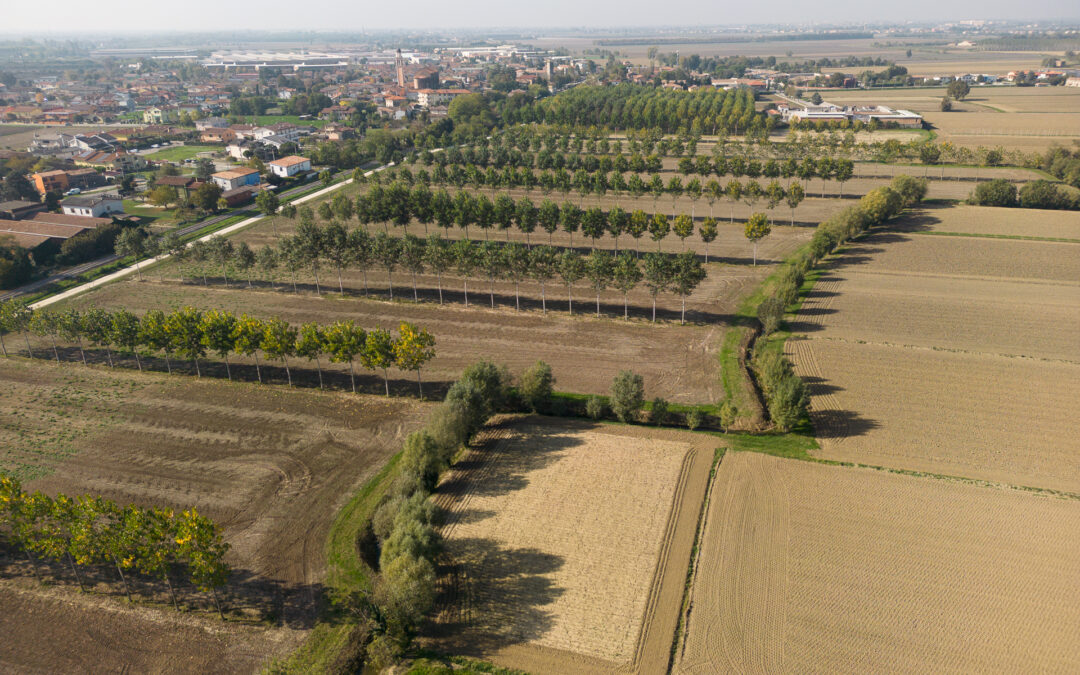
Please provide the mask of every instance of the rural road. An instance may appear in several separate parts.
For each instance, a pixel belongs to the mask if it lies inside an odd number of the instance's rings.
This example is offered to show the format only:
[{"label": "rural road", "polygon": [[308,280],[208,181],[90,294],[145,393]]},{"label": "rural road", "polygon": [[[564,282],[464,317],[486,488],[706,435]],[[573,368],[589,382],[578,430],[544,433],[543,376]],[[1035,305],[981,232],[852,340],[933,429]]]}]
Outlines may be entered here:
[{"label": "rural road", "polygon": [[[136,273],[143,265],[152,264],[169,258],[170,254],[164,254],[141,261],[134,266],[125,268],[31,304],[32,309],[42,308],[75,296],[87,291]],[[260,214],[199,238],[198,241],[205,241],[217,236],[224,236],[245,228],[265,218]],[[292,204],[301,204],[321,197],[353,182],[351,178],[332,185],[295,200]],[[182,234],[189,233],[214,223],[214,219],[191,224],[178,232]],[[90,270],[97,264],[106,264],[116,259],[116,255],[86,264],[91,265]],[[365,172],[365,177],[393,166],[393,162]],[[215,217],[218,221],[237,215],[233,213]],[[85,270],[72,273],[70,269],[62,273],[72,276]],[[287,191],[281,195],[286,196],[301,188],[295,188],[291,191]],[[30,292],[24,287],[13,292]]]}]

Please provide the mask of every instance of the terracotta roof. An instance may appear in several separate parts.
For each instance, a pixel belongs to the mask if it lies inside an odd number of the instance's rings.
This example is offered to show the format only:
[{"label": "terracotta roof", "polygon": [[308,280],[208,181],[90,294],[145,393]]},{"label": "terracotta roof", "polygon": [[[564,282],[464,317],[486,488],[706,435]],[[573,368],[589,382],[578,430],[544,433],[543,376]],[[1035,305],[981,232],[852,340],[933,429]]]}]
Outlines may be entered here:
[{"label": "terracotta roof", "polygon": [[268,162],[266,164],[283,167],[287,167],[311,161],[308,158],[292,155]]},{"label": "terracotta roof", "polygon": [[229,180],[246,176],[254,173],[258,173],[257,169],[242,167],[223,171],[212,174],[213,177]]}]

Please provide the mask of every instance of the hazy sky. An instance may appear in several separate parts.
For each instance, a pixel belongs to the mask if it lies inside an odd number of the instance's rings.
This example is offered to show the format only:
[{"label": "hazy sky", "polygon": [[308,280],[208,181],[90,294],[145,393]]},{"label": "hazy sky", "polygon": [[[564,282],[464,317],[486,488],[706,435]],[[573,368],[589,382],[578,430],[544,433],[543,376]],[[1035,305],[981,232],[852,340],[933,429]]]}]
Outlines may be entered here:
[{"label": "hazy sky", "polygon": [[203,0],[188,0],[181,2],[147,2],[143,0],[112,0],[100,3],[77,0],[55,0],[45,4],[16,0],[3,0],[0,12],[0,32],[76,31],[89,38],[111,29],[157,31],[167,30],[304,29],[352,30],[397,28],[418,29],[499,27],[578,27],[674,25],[719,25],[774,22],[830,22],[876,20],[951,20],[999,18],[1039,20],[1080,17],[1080,5],[1074,0],[920,0],[886,3],[861,0],[833,0],[821,3],[802,0],[769,0],[765,2],[698,0],[542,0],[536,3],[519,0],[415,0],[408,1],[332,0],[310,3],[293,0],[259,0],[244,3]]}]

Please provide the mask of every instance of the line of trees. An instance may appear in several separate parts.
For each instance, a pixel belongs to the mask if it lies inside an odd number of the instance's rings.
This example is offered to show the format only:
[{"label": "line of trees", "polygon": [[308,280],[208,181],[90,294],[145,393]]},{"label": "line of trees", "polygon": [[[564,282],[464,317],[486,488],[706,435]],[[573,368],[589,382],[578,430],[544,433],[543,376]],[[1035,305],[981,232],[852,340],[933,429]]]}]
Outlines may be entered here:
[{"label": "line of trees", "polygon": [[189,306],[166,313],[161,310],[150,310],[140,317],[125,309],[110,312],[103,309],[54,311],[47,308],[35,310],[13,300],[0,304],[0,345],[7,357],[3,334],[23,332],[31,359],[33,354],[28,335],[33,334],[50,341],[54,358],[59,362],[58,342],[78,345],[81,361],[86,364],[85,344],[105,349],[110,366],[114,366],[112,349],[133,355],[140,371],[143,365],[139,353],[161,353],[171,374],[171,356],[176,355],[194,362],[197,375],[201,377],[200,359],[211,353],[223,359],[228,377],[231,381],[230,353],[254,358],[258,380],[262,382],[259,353],[267,360],[280,362],[284,366],[290,387],[292,383],[289,358],[301,358],[315,362],[321,387],[323,386],[322,359],[348,364],[352,389],[356,393],[354,362],[358,360],[365,369],[383,372],[386,392],[389,396],[388,370],[392,368],[416,374],[419,392],[422,398],[421,368],[435,356],[435,337],[425,329],[407,322],[400,323],[396,336],[389,331],[378,327],[366,330],[350,320],[340,320],[328,325],[309,323],[293,326],[279,317],[261,319],[220,310],[203,311]]},{"label": "line of trees", "polygon": [[[412,185],[403,180],[373,185],[352,203],[344,194],[320,205],[318,214],[325,220],[336,218],[346,221],[355,216],[364,224],[383,223],[407,228],[414,221],[423,224],[426,232],[430,223],[446,229],[462,227],[468,239],[468,227],[474,226],[484,231],[486,239],[491,228],[508,233],[512,226],[525,235],[528,243],[538,229],[549,234],[549,244],[553,234],[560,229],[572,236],[580,230],[594,242],[606,235],[613,236],[617,248],[619,236],[626,234],[636,240],[648,232],[653,237],[652,221],[666,217],[656,211],[660,197],[669,196],[672,200],[672,219],[680,219],[675,213],[678,198],[685,195],[691,200],[690,227],[695,223],[697,201],[704,197],[709,206],[710,216],[699,228],[706,245],[714,239],[717,222],[713,217],[716,202],[723,198],[731,203],[729,221],[734,224],[734,205],[741,202],[753,209],[761,201],[771,211],[781,204],[791,208],[791,225],[797,208],[807,196],[801,184],[793,183],[786,188],[774,180],[764,187],[754,179],[744,183],[732,180],[723,185],[713,179],[703,184],[696,177],[684,184],[680,177],[672,176],[666,183],[656,174],[647,184],[635,174],[625,184],[618,173],[614,186],[601,172],[591,176],[579,171],[573,178],[568,173],[557,188],[566,194],[576,187],[582,200],[588,195],[625,192],[636,198],[649,194],[654,199],[654,214],[640,209],[628,212],[617,205],[605,211],[598,206],[585,210],[582,203],[544,199],[538,207],[528,196],[515,200],[509,194],[473,194],[460,190],[452,195],[444,189],[432,190],[423,183]],[[312,213],[305,217],[301,208],[301,223],[313,221]],[[514,181],[500,187],[518,187]]]},{"label": "line of trees", "polygon": [[[513,187],[541,188],[545,190],[577,188],[581,183],[594,184],[603,179],[609,190],[631,191],[630,186],[635,174],[651,174],[648,182],[638,178],[647,185],[663,170],[661,158],[656,155],[642,156],[637,154],[626,156],[565,155],[557,153],[509,153],[504,161],[487,161],[486,152],[480,151],[475,162],[463,158],[453,162],[450,155],[441,152],[433,156],[438,159],[430,170],[421,167],[415,173],[406,166],[379,177],[385,180],[395,177],[409,183],[464,186]],[[684,156],[678,162],[676,170],[684,176],[749,178],[755,179],[760,177],[809,180],[816,177],[824,181],[837,180],[842,193],[843,184],[854,176],[854,163],[850,158],[829,156],[762,160],[743,156]],[[531,168],[541,172],[530,177]],[[620,175],[631,171],[631,176]]]},{"label": "line of trees", "polygon": [[[826,256],[868,229],[884,223],[922,200],[926,196],[927,184],[925,180],[902,175],[893,179],[889,185],[872,190],[856,204],[848,207],[820,224],[811,239],[809,247],[781,268],[769,295],[758,305],[758,318],[765,338],[780,328],[786,310],[796,302],[806,274]],[[805,415],[809,401],[804,382],[794,373],[792,364],[774,342],[759,338],[754,347],[751,365],[765,400],[770,418],[779,430],[788,431]]]},{"label": "line of trees", "polygon": [[[637,256],[627,252],[617,254],[597,249],[584,256],[575,249],[559,249],[546,245],[527,246],[514,242],[449,240],[434,232],[425,239],[409,234],[399,238],[378,231],[374,236],[359,228],[348,231],[334,220],[325,226],[300,223],[295,235],[283,237],[276,246],[266,245],[253,255],[243,245],[234,248],[228,239],[214,238],[184,250],[177,261],[182,266],[199,265],[202,272],[218,267],[227,281],[230,264],[249,272],[254,268],[276,288],[279,269],[289,272],[296,293],[297,272],[308,271],[315,279],[317,293],[321,293],[320,271],[329,266],[336,272],[340,294],[344,295],[343,273],[351,268],[364,272],[364,293],[369,293],[367,271],[374,267],[386,272],[391,300],[395,270],[412,276],[413,301],[419,301],[418,275],[427,273],[436,275],[440,305],[444,300],[444,277],[453,273],[462,279],[466,307],[469,302],[469,279],[487,280],[491,307],[495,307],[494,282],[512,282],[515,286],[515,309],[520,310],[520,284],[530,282],[540,285],[542,311],[546,312],[546,286],[558,280],[566,288],[569,313],[573,313],[573,287],[584,281],[596,295],[596,316],[600,316],[600,294],[611,288],[624,294],[624,319],[628,318],[628,294],[643,283],[653,300],[652,321],[656,319],[656,300],[661,293],[673,293],[682,299],[682,318],[685,322],[685,300],[707,275],[703,264],[691,250],[675,255],[656,252]],[[649,223],[657,241],[667,235],[672,225],[662,216]],[[677,234],[685,238],[692,232],[693,223],[684,214],[674,224]],[[754,231],[754,242],[768,234],[768,226]]]},{"label": "line of trees", "polygon": [[173,581],[178,575],[201,591],[212,593],[219,615],[224,616],[218,592],[227,582],[231,572],[224,558],[230,546],[222,540],[219,526],[211,519],[198,513],[194,508],[177,513],[171,508],[127,506],[93,495],[68,496],[63,494],[51,497],[40,492],[27,493],[16,478],[0,472],[0,530],[8,542],[25,555],[36,577],[40,579],[39,562],[46,561],[69,566],[83,591],[86,587],[82,568],[114,567],[130,602],[129,577],[134,571],[167,585],[175,608],[180,609]]}]

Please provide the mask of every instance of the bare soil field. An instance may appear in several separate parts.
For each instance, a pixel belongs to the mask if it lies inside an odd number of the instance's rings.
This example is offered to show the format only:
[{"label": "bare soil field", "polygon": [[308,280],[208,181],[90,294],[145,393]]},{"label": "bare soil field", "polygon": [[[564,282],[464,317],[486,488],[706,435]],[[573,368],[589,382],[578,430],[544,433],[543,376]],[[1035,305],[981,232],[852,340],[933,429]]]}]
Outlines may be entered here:
[{"label": "bare soil field", "polygon": [[0,642],[0,673],[71,673],[130,672],[149,673],[182,672],[254,673],[274,655],[288,652],[295,647],[300,634],[295,631],[203,619],[165,610],[127,605],[119,601],[81,594],[71,588],[47,589],[29,579],[0,581],[0,628],[6,638]]},{"label": "bare soil field", "polygon": [[[235,570],[227,590],[231,611],[264,627],[253,646],[232,657],[235,672],[252,672],[272,656],[290,650],[313,623],[320,584],[325,572],[324,544],[333,516],[353,491],[398,450],[406,434],[420,426],[427,407],[412,401],[250,385],[99,367],[10,359],[0,361],[0,389],[5,392],[0,413],[4,437],[3,466],[39,475],[27,487],[51,493],[99,494],[119,502],[197,509],[220,523],[231,548],[227,560]],[[215,619],[193,623],[191,629],[168,631],[168,625],[185,623],[192,615],[157,609],[135,616],[109,610],[108,605],[120,603],[121,589],[104,576],[96,586],[105,609],[58,599],[20,599],[42,619],[38,631],[61,630],[52,620],[64,612],[68,628],[80,621],[95,628],[80,642],[56,641],[51,647],[58,654],[96,664],[148,664],[168,654],[185,654],[196,663],[219,652],[245,633]],[[6,641],[4,659],[26,669],[42,657],[33,641]],[[128,631],[145,636],[159,651],[135,659]],[[58,567],[54,572],[67,593],[78,594],[76,582]],[[4,576],[29,577],[29,570],[12,571],[13,561],[4,559]],[[284,636],[262,636],[273,625],[290,632]],[[30,631],[39,619],[22,616]],[[198,604],[199,594],[188,588],[185,592]],[[18,595],[5,580],[3,593]],[[265,651],[268,644],[279,644],[280,651]],[[91,652],[68,652],[85,645]]]},{"label": "bare soil field", "polygon": [[1072,284],[1080,280],[1080,256],[1076,255],[1076,244],[1063,242],[1008,240],[968,237],[923,236],[889,232],[868,235],[845,250],[832,266],[858,266],[859,271],[905,276],[970,277],[1024,281],[1058,282]]},{"label": "bare soil field", "polygon": [[811,414],[824,458],[983,479],[1017,485],[1080,492],[1080,457],[1073,442],[1075,421],[1080,413],[1080,363],[1017,358],[985,353],[960,352],[824,339],[790,341],[788,348],[799,375],[807,379],[812,400]]},{"label": "bare soil field", "polygon": [[[902,234],[883,232],[864,237],[833,258],[791,326],[795,334],[810,338],[788,342],[798,372],[809,380],[814,420],[824,457],[1067,491],[1079,490],[1080,457],[1070,446],[1071,427],[1080,411],[1080,363],[1077,359],[1077,318],[1080,314],[1080,244],[1071,243]],[[966,219],[965,212],[937,211],[942,220]]]},{"label": "bare soil field", "polygon": [[823,275],[816,283],[804,311],[790,326],[794,332],[817,338],[919,347],[1080,362],[1077,331],[1080,308],[1080,284],[1047,285],[999,280],[958,278],[946,280],[933,277],[912,276],[901,279],[889,274],[863,273],[854,267]]},{"label": "bare soil field", "polygon": [[1006,236],[1080,240],[1080,212],[975,206],[966,204],[948,205],[926,204],[894,221],[889,227],[911,234],[924,232],[951,233],[974,235]]},{"label": "bare soil field", "polygon": [[720,464],[710,496],[685,641],[677,654],[675,673],[751,672],[991,672],[1014,671],[1067,672],[1080,668],[1080,641],[1074,628],[1080,621],[1080,596],[1072,580],[1080,573],[1080,549],[1072,534],[1080,525],[1080,501],[864,469],[823,465],[756,454],[728,452]]},{"label": "bare soil field", "polygon": [[[278,292],[234,287],[124,282],[106,286],[71,301],[74,306],[126,307],[138,314],[152,308],[172,308],[189,304],[203,309],[218,308],[265,318],[279,316],[293,323],[314,321],[325,324],[351,319],[366,328],[377,326],[395,329],[401,321],[411,321],[429,329],[437,339],[436,356],[424,369],[425,392],[436,397],[469,364],[483,357],[505,365],[518,374],[541,358],[552,366],[561,391],[605,394],[618,371],[629,367],[644,377],[647,397],[662,396],[677,403],[717,403],[723,396],[717,354],[739,293],[729,296],[729,289],[706,283],[698,292],[705,294],[688,312],[688,318],[701,324],[678,326],[677,301],[666,300],[665,323],[650,324],[644,304],[634,311],[638,320],[623,322],[621,297],[609,296],[602,308],[607,318],[594,319],[595,302],[584,288],[576,290],[575,316],[566,314],[565,287],[549,287],[549,313],[541,314],[537,300],[528,303],[528,311],[514,312],[512,287],[497,286],[497,309],[490,310],[487,283],[470,284],[470,308],[462,303],[460,282],[444,294],[449,303],[441,306],[427,293],[428,302],[414,303],[406,276],[395,279],[395,295],[411,299],[392,303],[326,293],[319,299],[311,287],[296,295],[279,286]],[[417,391],[415,374],[391,372],[391,391],[412,396]],[[347,367],[342,364],[329,365],[322,361],[328,385],[348,390]],[[357,386],[365,391],[383,392],[382,375],[364,371],[357,363]],[[291,363],[295,382],[318,386],[314,366],[294,359]],[[255,380],[254,363],[233,358],[233,376]],[[285,373],[279,369],[268,376],[274,382],[285,382]],[[217,364],[214,375],[224,377],[224,364]],[[755,280],[745,279],[747,290]]]},{"label": "bare soil field", "polygon": [[676,432],[531,418],[494,429],[488,442],[456,465],[440,486],[438,499],[449,511],[446,526],[448,581],[435,639],[462,651],[530,672],[663,672],[667,664],[696,524],[713,454],[710,437]]}]

